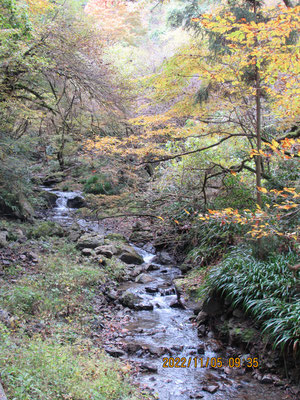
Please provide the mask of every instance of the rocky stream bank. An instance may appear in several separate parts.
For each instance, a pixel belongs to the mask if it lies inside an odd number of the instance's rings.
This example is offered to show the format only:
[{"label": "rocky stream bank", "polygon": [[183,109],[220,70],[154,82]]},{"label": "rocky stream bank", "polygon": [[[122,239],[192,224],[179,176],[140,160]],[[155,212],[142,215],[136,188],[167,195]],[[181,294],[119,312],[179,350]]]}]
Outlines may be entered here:
[{"label": "rocky stream bank", "polygon": [[[175,399],[182,400],[195,398],[212,399],[270,400],[297,399],[300,393],[299,388],[277,374],[276,358],[270,356],[266,361],[261,356],[261,347],[257,346],[258,331],[247,320],[240,310],[234,309],[215,296],[201,303],[189,300],[178,283],[182,273],[175,260],[164,250],[159,251],[150,243],[139,245],[124,235],[111,232],[110,227],[76,217],[74,210],[82,204],[79,192],[61,192],[47,189],[56,196],[54,207],[44,214],[44,218],[57,222],[62,226],[62,235],[67,235],[70,241],[74,242],[82,260],[88,260],[103,269],[114,269],[116,280],[106,280],[105,285],[100,285],[93,304],[94,312],[98,316],[91,321],[91,337],[95,344],[101,345],[110,356],[122,360],[131,372],[136,383],[155,398],[163,400]],[[6,247],[7,232],[1,231],[2,248]],[[33,253],[24,257],[31,257],[34,264],[38,257]]]}]

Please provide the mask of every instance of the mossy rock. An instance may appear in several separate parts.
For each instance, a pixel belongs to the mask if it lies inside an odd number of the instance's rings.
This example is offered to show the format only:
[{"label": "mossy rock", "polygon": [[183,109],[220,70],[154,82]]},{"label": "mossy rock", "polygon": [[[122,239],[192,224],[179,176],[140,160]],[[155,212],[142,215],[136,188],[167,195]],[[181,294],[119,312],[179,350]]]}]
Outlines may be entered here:
[{"label": "mossy rock", "polygon": [[43,206],[50,207],[54,207],[56,203],[57,198],[58,200],[58,195],[57,195],[54,193],[46,191],[42,191],[40,195],[40,196],[44,201],[46,203],[41,205]]},{"label": "mossy rock", "polygon": [[50,221],[44,221],[39,224],[34,226],[28,230],[27,235],[29,238],[33,238],[37,239],[43,237],[51,237],[55,236],[62,237],[66,234],[63,228],[58,224],[54,222]]},{"label": "mossy rock", "polygon": [[123,235],[116,233],[111,233],[105,236],[105,240],[112,241],[118,241],[126,243],[128,243],[128,241]]},{"label": "mossy rock", "polygon": [[230,319],[228,322],[227,329],[229,338],[232,343],[240,343],[247,344],[256,342],[259,335],[258,331],[254,328],[250,327],[247,323],[243,322],[239,323],[234,319]]}]

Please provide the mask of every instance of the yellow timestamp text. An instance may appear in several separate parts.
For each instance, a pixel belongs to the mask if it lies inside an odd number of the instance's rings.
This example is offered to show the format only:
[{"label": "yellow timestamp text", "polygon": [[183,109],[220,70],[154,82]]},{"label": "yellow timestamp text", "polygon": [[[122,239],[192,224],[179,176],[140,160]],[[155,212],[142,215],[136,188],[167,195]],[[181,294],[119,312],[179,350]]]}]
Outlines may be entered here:
[{"label": "yellow timestamp text", "polygon": [[198,368],[196,367],[205,368],[223,368],[221,367],[238,368],[244,367],[251,368],[258,368],[258,358],[253,358],[249,357],[245,359],[231,357],[231,358],[225,360],[221,358],[211,357],[204,358],[196,357],[175,357],[177,358],[170,357],[166,357],[162,359],[163,363],[162,368],[187,368],[191,367]]}]

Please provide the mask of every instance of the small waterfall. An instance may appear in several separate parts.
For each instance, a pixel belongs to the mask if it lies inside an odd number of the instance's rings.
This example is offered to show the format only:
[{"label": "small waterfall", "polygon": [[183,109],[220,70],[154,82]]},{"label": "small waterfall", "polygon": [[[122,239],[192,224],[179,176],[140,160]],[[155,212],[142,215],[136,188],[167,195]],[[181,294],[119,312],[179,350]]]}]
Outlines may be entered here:
[{"label": "small waterfall", "polygon": [[64,192],[44,187],[43,190],[48,191],[58,196],[56,203],[52,210],[50,210],[49,215],[51,219],[64,225],[71,225],[74,221],[74,210],[68,206],[68,201],[77,197],[82,197],[82,193],[78,191],[70,192]]}]

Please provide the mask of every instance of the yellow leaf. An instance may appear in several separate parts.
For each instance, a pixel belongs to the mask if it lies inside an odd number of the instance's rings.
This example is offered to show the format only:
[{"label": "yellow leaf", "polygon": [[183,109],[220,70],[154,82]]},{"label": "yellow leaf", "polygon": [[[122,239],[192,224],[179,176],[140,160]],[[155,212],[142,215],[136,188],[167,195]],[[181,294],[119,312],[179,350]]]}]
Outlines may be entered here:
[{"label": "yellow leaf", "polygon": [[190,215],[190,211],[189,213],[185,208],[184,211],[189,215]]},{"label": "yellow leaf", "polygon": [[179,222],[176,220],[174,220],[175,223],[179,225]]},{"label": "yellow leaf", "polygon": [[262,187],[257,187],[258,191],[259,191],[263,193],[267,193],[268,192],[267,189],[266,189]]},{"label": "yellow leaf", "polygon": [[157,218],[162,220],[163,222],[164,220],[161,216],[157,216]]}]

